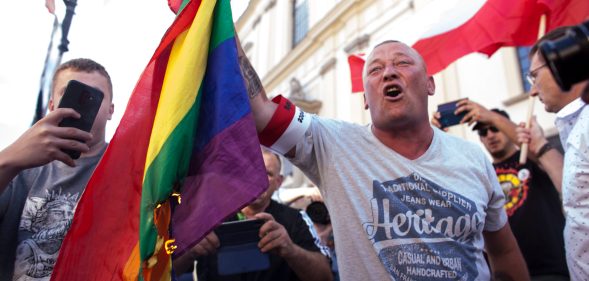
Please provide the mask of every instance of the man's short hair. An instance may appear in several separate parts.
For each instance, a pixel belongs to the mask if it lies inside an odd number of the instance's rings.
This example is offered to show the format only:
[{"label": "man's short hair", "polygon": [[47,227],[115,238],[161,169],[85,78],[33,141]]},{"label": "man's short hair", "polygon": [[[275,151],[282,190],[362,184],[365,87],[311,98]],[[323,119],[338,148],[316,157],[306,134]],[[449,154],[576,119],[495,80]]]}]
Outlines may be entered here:
[{"label": "man's short hair", "polygon": [[[496,108],[494,108],[489,111],[491,111],[497,113],[507,118],[508,119],[510,119],[510,117],[506,111]],[[488,124],[480,122],[477,122],[473,128],[471,129],[474,131],[481,129],[488,125]]]},{"label": "man's short hair", "polygon": [[551,41],[555,39],[559,38],[565,35],[570,26],[562,26],[552,30],[544,35],[539,39],[537,41],[531,48],[528,56],[530,60],[539,50],[539,45],[544,42],[547,41]]},{"label": "man's short hair", "polygon": [[277,160],[278,166],[278,170],[279,174],[283,174],[281,172],[282,166],[281,159],[279,155],[268,149],[264,147],[262,147],[262,153],[265,154],[270,154],[274,156]]},{"label": "man's short hair", "polygon": [[[56,70],[53,76],[52,85],[54,85],[59,74],[63,71],[67,70],[71,70],[79,72],[84,72],[88,73],[97,72],[106,78],[108,83],[109,90],[111,94],[110,98],[113,99],[113,88],[111,78],[105,68],[100,64],[90,59],[84,58],[76,58],[61,64]],[[53,91],[53,86],[52,87],[52,93]]]}]

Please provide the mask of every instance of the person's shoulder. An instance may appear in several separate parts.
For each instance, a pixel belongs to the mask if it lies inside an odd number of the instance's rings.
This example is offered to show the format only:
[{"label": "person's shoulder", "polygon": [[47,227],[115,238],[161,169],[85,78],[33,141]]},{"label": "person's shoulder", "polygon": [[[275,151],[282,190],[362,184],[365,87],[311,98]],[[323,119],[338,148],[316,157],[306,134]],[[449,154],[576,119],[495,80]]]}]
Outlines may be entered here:
[{"label": "person's shoulder", "polygon": [[21,171],[15,178],[25,179],[29,179],[31,180],[36,178],[45,171],[50,170],[55,168],[52,167],[56,165],[58,161],[56,160],[41,166],[34,167],[27,169]]},{"label": "person's shoulder", "polygon": [[479,147],[474,142],[466,140],[463,138],[445,132],[439,129],[434,127],[434,133],[440,138],[441,142],[445,145],[454,145],[459,147],[474,148],[478,149]]},{"label": "person's shoulder", "polygon": [[451,134],[442,131],[434,127],[435,133],[440,140],[440,144],[444,149],[448,149],[454,151],[458,151],[457,155],[466,155],[470,156],[475,155],[482,157],[486,157],[481,147],[477,144],[473,142]]},{"label": "person's shoulder", "polygon": [[338,119],[330,117],[326,117],[313,114],[311,117],[313,122],[315,122],[331,126],[344,127],[361,127],[361,125],[340,119]]},{"label": "person's shoulder", "polygon": [[589,118],[589,104],[586,104],[582,107],[580,115],[582,118]]},{"label": "person's shoulder", "polygon": [[[277,202],[272,200],[269,206],[266,210],[267,213],[269,213],[274,216],[277,221],[280,220],[284,220],[289,221],[297,218],[298,217],[303,218],[300,214],[300,210],[291,207]],[[281,221],[278,222],[282,223]]]},{"label": "person's shoulder", "polygon": [[366,128],[367,125],[364,125],[343,120],[326,117],[317,116],[313,114],[312,121],[313,126],[317,129],[326,130],[334,133],[340,135],[342,135],[354,132],[358,132],[367,131]]}]

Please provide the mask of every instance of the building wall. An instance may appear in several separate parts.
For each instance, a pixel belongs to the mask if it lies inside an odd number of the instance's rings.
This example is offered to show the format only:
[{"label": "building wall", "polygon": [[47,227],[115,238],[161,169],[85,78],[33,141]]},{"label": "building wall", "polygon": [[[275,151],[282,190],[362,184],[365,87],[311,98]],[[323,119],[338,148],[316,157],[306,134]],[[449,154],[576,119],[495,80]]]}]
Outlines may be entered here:
[{"label": "building wall", "polygon": [[[364,124],[371,122],[369,112],[364,110],[362,94],[352,94],[347,56],[351,53],[369,52],[372,45],[387,39],[398,39],[409,44],[415,42],[415,23],[435,0],[325,0],[317,1],[307,0],[309,15],[309,28],[306,37],[293,47],[293,0],[251,0],[249,6],[236,23],[236,27],[247,54],[261,78],[269,97],[281,94],[288,97],[294,94],[291,85],[293,78],[300,82],[305,100],[322,102],[318,115]],[[434,76],[436,84],[436,93],[429,101],[429,115],[436,110],[437,104],[465,97],[480,103],[489,108],[498,107],[506,109],[514,121],[519,122],[525,119],[528,106],[521,79],[515,48],[503,48],[490,58],[479,54],[467,55]],[[553,124],[554,117],[544,112],[542,104],[536,101],[535,112],[546,133],[550,135],[557,134]],[[479,144],[478,136],[465,125],[451,127],[450,132]]]}]

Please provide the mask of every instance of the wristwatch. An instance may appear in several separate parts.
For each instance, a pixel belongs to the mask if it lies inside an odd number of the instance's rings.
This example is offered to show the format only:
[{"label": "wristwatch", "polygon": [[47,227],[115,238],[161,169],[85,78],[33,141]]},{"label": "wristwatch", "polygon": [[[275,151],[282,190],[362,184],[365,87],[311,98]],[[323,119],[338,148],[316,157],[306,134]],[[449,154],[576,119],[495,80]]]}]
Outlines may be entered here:
[{"label": "wristwatch", "polygon": [[538,151],[536,155],[536,158],[540,158],[548,151],[554,148],[550,142],[548,142],[542,146]]}]

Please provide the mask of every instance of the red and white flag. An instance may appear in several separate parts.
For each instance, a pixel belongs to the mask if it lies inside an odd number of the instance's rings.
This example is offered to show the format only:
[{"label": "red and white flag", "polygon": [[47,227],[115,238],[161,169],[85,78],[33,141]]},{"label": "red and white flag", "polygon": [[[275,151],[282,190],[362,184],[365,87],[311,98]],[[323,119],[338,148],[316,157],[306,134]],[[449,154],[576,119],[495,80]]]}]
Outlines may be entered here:
[{"label": "red and white flag", "polygon": [[366,58],[364,53],[359,54],[353,54],[348,56],[348,62],[350,67],[350,71],[352,84],[352,93],[363,92],[363,77],[362,79],[364,63]]},{"label": "red and white flag", "polygon": [[[445,1],[438,0],[434,2],[419,15],[414,16],[413,22],[404,25],[414,30],[410,31],[406,29],[399,30],[388,39],[398,39],[413,46],[423,57],[428,67],[428,73],[432,75],[446,68],[449,64],[466,55],[475,52],[482,53],[490,56],[503,46],[521,46],[530,45],[537,41],[541,15],[546,15],[546,31],[565,25],[573,25],[583,22],[589,15],[589,0],[457,0],[450,4]],[[431,20],[430,27],[424,32],[412,27],[415,25],[425,26],[422,21]],[[363,68],[363,62],[349,59],[350,68]],[[359,87],[363,87],[361,79],[358,86],[358,79],[354,79],[352,74],[352,88],[358,91]],[[409,38],[401,32],[416,34],[418,38]],[[440,2],[445,2],[443,7]]]}]

